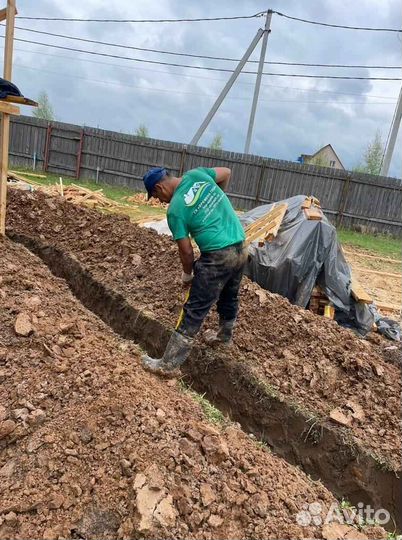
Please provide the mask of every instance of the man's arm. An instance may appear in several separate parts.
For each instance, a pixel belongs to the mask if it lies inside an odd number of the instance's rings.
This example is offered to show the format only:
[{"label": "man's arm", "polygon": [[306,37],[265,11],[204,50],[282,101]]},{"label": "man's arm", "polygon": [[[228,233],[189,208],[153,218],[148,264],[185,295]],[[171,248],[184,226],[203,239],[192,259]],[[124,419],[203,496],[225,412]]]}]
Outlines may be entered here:
[{"label": "man's arm", "polygon": [[184,273],[191,276],[193,269],[194,257],[194,253],[190,238],[186,237],[177,241],[179,252],[180,259],[182,263]]},{"label": "man's arm", "polygon": [[223,191],[226,191],[230,180],[231,174],[231,169],[224,167],[215,167],[214,170],[216,174],[216,178],[215,180],[216,182]]}]

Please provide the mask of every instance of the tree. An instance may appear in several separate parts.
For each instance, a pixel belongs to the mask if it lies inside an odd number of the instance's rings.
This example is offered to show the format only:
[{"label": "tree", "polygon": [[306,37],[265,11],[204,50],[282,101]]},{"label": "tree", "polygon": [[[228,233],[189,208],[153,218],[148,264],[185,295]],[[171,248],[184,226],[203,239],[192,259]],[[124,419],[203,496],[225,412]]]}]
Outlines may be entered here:
[{"label": "tree", "polygon": [[379,175],[381,171],[382,162],[384,151],[384,144],[382,140],[381,133],[377,131],[373,140],[368,144],[366,149],[363,155],[363,162],[359,166],[354,169],[357,172],[362,172],[375,175]]},{"label": "tree", "polygon": [[34,108],[33,112],[33,116],[43,119],[51,121],[51,120],[55,120],[54,112],[47,93],[44,91],[39,94],[38,99],[38,107]]},{"label": "tree", "polygon": [[223,139],[222,135],[218,133],[218,134],[215,135],[209,147],[210,148],[214,150],[222,150],[223,148]]},{"label": "tree", "polygon": [[135,135],[139,137],[146,138],[150,137],[149,136],[149,131],[146,125],[142,124],[140,124],[137,128],[135,132]]}]

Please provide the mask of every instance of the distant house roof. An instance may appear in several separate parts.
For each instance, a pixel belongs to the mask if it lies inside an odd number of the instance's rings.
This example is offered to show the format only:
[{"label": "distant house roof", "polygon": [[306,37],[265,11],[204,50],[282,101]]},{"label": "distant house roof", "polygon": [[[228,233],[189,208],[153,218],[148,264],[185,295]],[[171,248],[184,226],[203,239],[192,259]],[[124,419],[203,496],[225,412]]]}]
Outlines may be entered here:
[{"label": "distant house roof", "polygon": [[315,157],[326,148],[328,148],[329,147],[335,155],[339,162],[342,166],[344,169],[344,166],[342,162],[337,154],[331,144],[327,144],[318,150],[318,151],[311,155],[303,154],[300,155],[305,158],[311,159]]}]

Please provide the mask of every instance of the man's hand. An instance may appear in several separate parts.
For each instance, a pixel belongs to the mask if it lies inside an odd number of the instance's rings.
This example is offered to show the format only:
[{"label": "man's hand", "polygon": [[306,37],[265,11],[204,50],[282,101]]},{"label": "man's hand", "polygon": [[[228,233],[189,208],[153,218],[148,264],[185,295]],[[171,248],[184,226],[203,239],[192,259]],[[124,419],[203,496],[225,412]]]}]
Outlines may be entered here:
[{"label": "man's hand", "polygon": [[183,271],[182,276],[182,286],[184,290],[190,289],[193,278],[193,274],[187,274],[187,273]]}]

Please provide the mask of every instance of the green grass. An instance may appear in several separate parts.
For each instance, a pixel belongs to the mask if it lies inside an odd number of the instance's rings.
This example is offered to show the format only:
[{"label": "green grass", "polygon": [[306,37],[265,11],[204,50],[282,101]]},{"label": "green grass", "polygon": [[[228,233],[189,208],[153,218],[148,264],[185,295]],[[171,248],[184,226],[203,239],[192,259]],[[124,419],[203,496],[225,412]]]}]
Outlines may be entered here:
[{"label": "green grass", "polygon": [[387,540],[402,540],[402,535],[400,535],[395,531],[393,532],[388,532],[387,536]]},{"label": "green grass", "polygon": [[[122,213],[126,214],[134,221],[147,217],[159,217],[167,212],[163,209],[146,205],[128,204],[125,198],[134,194],[139,191],[128,187],[122,186],[114,186],[103,183],[96,183],[95,181],[83,179],[77,180],[74,178],[62,176],[64,186],[75,184],[95,191],[101,189],[106,197],[116,202],[125,206],[125,208],[121,208],[106,209],[103,211],[115,213]],[[36,183],[43,185],[59,185],[59,180],[60,176],[52,175],[47,174],[46,178],[30,177],[25,177]],[[16,172],[20,172],[23,177],[24,173],[23,169],[12,168]],[[46,174],[40,171],[38,171],[38,174]],[[25,169],[25,171],[32,172],[32,170]]]},{"label": "green grass", "polygon": [[214,424],[223,425],[226,421],[226,420],[222,412],[218,409],[211,403],[205,398],[205,394],[200,394],[195,391],[191,388],[185,384],[183,380],[180,380],[180,387],[183,392],[191,397],[195,401],[200,405],[208,421]]},{"label": "green grass", "polygon": [[351,503],[351,502],[346,499],[342,498],[340,505],[341,508],[344,509],[355,509],[355,508]]},{"label": "green grass", "polygon": [[382,256],[387,257],[400,259],[402,250],[402,240],[382,235],[374,236],[376,235],[365,234],[354,231],[344,229],[340,229],[336,232],[338,233],[338,238],[342,245],[348,245],[354,247],[361,248],[375,253]]},{"label": "green grass", "polygon": [[271,449],[267,443],[261,440],[257,440],[256,443],[257,446],[265,451],[269,453],[272,453]]}]

